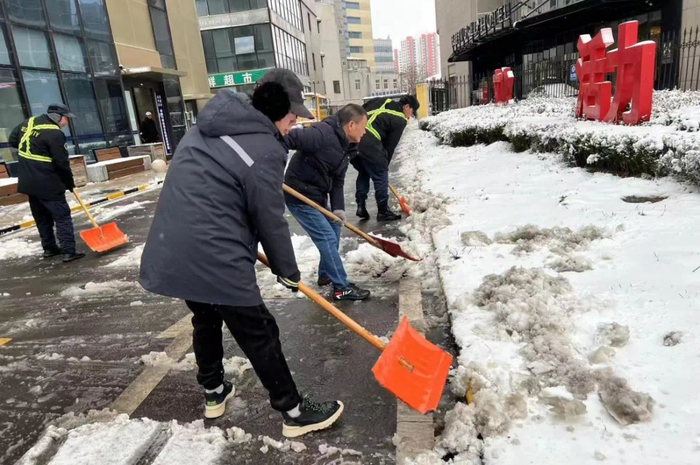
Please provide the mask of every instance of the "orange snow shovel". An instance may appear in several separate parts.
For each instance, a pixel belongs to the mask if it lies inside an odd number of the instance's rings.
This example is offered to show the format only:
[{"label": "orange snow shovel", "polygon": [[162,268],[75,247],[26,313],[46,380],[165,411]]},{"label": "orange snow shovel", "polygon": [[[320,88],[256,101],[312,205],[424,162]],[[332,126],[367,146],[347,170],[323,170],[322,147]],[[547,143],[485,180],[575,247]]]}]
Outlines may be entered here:
[{"label": "orange snow shovel", "polygon": [[408,216],[412,215],[406,199],[398,194],[397,190],[390,184],[389,183],[389,187],[391,191],[398,201],[399,201],[401,208],[406,215]]},{"label": "orange snow shovel", "polygon": [[[303,283],[299,281],[299,290],[314,302],[383,353],[372,369],[378,383],[412,408],[423,414],[436,409],[440,400],[452,361],[452,356],[430,342],[412,328],[406,317],[404,317],[389,343],[385,343],[349,317]],[[269,267],[269,263],[265,255],[258,253],[258,260]]]},{"label": "orange snow shovel", "polygon": [[97,223],[75,189],[74,196],[87,215],[94,228],[79,232],[81,237],[91,250],[95,252],[105,252],[128,243],[128,238],[117,226],[115,222],[109,223],[100,227]]},{"label": "orange snow shovel", "polygon": [[284,191],[320,212],[331,220],[341,223],[347,228],[364,239],[373,246],[383,251],[393,257],[400,257],[416,262],[420,260],[404,252],[399,244],[369,235],[365,233],[358,228],[351,224],[343,222],[339,217],[305,196],[283,183]]}]

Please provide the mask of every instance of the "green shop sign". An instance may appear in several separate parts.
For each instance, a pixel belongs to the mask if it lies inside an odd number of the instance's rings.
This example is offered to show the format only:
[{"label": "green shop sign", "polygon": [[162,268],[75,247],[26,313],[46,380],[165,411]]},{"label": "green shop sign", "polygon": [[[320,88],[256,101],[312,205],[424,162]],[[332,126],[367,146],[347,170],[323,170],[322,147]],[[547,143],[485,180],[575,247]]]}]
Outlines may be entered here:
[{"label": "green shop sign", "polygon": [[260,80],[270,68],[265,69],[251,70],[247,71],[209,75],[208,78],[210,88],[224,87],[239,85],[253,84]]}]

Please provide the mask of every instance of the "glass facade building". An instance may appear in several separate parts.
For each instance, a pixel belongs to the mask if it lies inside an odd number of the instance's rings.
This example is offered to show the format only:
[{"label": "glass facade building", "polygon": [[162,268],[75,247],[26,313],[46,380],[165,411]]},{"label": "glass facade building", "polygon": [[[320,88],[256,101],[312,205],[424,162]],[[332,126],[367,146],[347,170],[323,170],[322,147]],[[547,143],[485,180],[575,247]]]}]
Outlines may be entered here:
[{"label": "glass facade building", "polygon": [[245,91],[254,87],[255,82],[270,68],[279,67],[295,71],[310,92],[309,65],[304,33],[307,27],[299,0],[196,0],[209,80],[210,88],[232,87],[239,91]]},{"label": "glass facade building", "polygon": [[104,0],[0,0],[0,154],[5,161],[13,161],[13,154],[7,141],[12,130],[28,117],[43,114],[51,103],[60,102],[68,105],[76,116],[65,129],[69,153],[91,155],[91,149],[133,142],[115,50]]}]

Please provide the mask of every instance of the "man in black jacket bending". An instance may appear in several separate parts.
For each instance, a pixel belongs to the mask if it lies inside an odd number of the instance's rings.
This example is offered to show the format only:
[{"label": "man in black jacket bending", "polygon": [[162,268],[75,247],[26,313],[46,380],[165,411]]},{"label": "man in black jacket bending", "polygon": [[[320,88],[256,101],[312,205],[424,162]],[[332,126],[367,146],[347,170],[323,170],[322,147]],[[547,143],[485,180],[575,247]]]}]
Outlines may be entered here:
[{"label": "man in black jacket bending", "polygon": [[370,216],[366,208],[366,202],[370,188],[370,178],[373,182],[378,210],[377,221],[393,221],[400,220],[401,216],[394,213],[388,208],[389,165],[409,119],[416,113],[420,105],[415,97],[409,95],[403,97],[397,102],[391,99],[379,98],[371,100],[363,105],[369,116],[366,133],[359,144],[359,154],[351,162],[359,173],[356,183],[357,216],[368,220]]},{"label": "man in black jacket bending", "polygon": [[[68,125],[68,119],[74,117],[66,105],[60,104],[51,104],[48,108],[46,114],[28,119],[14,129],[9,138],[10,145],[18,149],[18,192],[28,195],[31,211],[41,238],[41,243],[44,251],[43,258],[49,258],[63,254],[63,262],[69,262],[85,257],[83,253],[77,252],[71,211],[65,197],[66,190],[73,191],[75,186],[66,148],[66,138],[61,129]],[[56,235],[60,244],[60,249],[56,241]],[[57,231],[54,236],[54,224]]]},{"label": "man in black jacket bending", "polygon": [[[367,122],[367,113],[360,105],[350,104],[341,109],[338,113],[309,128],[291,131],[284,141],[291,150],[297,150],[290,163],[285,176],[286,184],[327,209],[330,196],[330,210],[344,222],[346,221],[344,194],[344,182],[349,162],[349,152],[354,151],[356,143],[362,138]],[[286,203],[289,210],[312,239],[320,252],[319,285],[334,284],[332,297],[334,301],[355,300],[363,300],[370,296],[370,292],[362,289],[349,282],[339,253],[341,225],[328,219],[323,214],[292,196],[286,194]]]}]

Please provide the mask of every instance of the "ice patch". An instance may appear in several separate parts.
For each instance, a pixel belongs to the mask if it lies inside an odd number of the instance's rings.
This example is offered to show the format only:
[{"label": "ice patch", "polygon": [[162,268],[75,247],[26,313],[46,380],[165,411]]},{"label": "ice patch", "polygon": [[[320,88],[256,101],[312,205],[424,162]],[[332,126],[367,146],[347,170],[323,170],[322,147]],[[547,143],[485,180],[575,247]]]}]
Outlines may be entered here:
[{"label": "ice patch", "polygon": [[89,282],[82,286],[73,286],[61,292],[61,296],[67,296],[72,297],[75,299],[86,296],[92,296],[106,294],[111,294],[120,293],[124,291],[138,289],[138,283],[127,281],[113,280],[111,281],[103,282],[101,283]]},{"label": "ice patch", "polygon": [[140,266],[141,258],[144,249],[144,245],[139,245],[121,257],[104,266],[110,268],[123,268],[130,267],[134,268]]},{"label": "ice patch", "polygon": [[219,464],[228,444],[223,431],[217,427],[205,428],[203,420],[198,420],[192,423],[180,425],[176,420],[169,425],[172,435],[154,461],[152,465],[200,464],[205,465]]},{"label": "ice patch", "polygon": [[104,223],[116,217],[128,212],[144,209],[144,205],[152,204],[154,201],[144,201],[142,202],[137,201],[127,204],[117,204],[104,207],[97,207],[92,210],[93,216],[98,223]]}]

